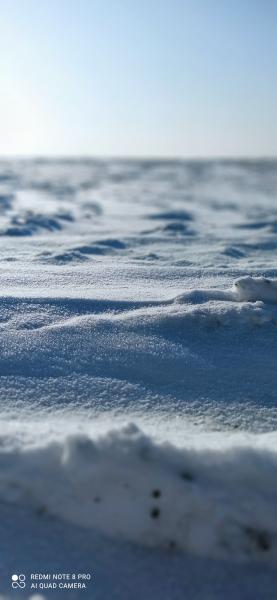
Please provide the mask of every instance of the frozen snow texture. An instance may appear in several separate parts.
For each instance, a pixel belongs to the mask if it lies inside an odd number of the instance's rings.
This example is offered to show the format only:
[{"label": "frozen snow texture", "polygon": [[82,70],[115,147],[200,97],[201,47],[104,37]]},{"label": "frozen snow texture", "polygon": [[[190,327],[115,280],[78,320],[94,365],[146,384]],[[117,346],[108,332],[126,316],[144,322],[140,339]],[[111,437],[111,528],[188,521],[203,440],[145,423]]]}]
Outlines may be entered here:
[{"label": "frozen snow texture", "polygon": [[[132,540],[135,553],[141,545],[180,551],[182,561],[185,552],[238,559],[276,561],[276,435],[268,432],[261,442],[260,433],[276,430],[277,349],[276,264],[277,237],[276,161],[155,161],[39,160],[0,162],[0,203],[1,221],[0,244],[0,375],[1,415],[6,431],[2,436],[0,499],[35,510],[37,523],[44,514],[60,518],[47,521],[52,533],[58,525],[80,532],[80,557],[85,558],[87,539],[94,539],[95,528],[117,540]],[[108,424],[135,421],[150,438],[133,429],[124,432],[107,433],[98,441],[94,433],[102,417]],[[175,578],[177,591],[156,597],[182,598],[183,565]],[[55,441],[52,436],[58,418],[63,420],[62,434]],[[256,582],[248,598],[255,598]],[[194,435],[199,441],[197,448],[191,442]],[[22,442],[28,429],[28,444]],[[142,460],[143,449],[150,456]]]}]

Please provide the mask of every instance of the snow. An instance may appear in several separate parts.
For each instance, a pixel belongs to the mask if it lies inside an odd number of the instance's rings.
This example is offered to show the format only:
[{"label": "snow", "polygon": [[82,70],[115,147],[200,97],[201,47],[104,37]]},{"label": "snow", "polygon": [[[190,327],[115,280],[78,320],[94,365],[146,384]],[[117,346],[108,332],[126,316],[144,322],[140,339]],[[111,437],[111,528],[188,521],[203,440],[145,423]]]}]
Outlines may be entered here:
[{"label": "snow", "polygon": [[[191,447],[178,449],[168,444],[157,445],[133,424],[122,430],[109,431],[104,436],[94,439],[83,434],[76,434],[41,445],[35,445],[6,450],[1,456],[0,497],[3,502],[31,506],[36,513],[48,513],[88,529],[98,530],[109,536],[169,551],[180,551],[211,557],[238,560],[264,560],[272,562],[277,560],[277,530],[276,517],[277,485],[274,477],[277,468],[276,438],[263,436],[251,442],[224,447],[224,439],[220,448]],[[5,448],[5,440],[0,444]]]},{"label": "snow", "polygon": [[[82,160],[1,161],[0,168],[0,198],[1,220],[0,243],[0,383],[1,405],[0,448],[0,493],[2,554],[0,592],[7,597],[18,597],[10,582],[11,573],[84,568],[95,573],[94,585],[86,593],[86,598],[133,598],[169,599],[270,598],[275,598],[277,544],[276,515],[276,359],[277,355],[276,166],[275,161],[96,161]],[[68,597],[80,599],[84,592],[66,592]],[[30,588],[19,594],[30,598]]]}]

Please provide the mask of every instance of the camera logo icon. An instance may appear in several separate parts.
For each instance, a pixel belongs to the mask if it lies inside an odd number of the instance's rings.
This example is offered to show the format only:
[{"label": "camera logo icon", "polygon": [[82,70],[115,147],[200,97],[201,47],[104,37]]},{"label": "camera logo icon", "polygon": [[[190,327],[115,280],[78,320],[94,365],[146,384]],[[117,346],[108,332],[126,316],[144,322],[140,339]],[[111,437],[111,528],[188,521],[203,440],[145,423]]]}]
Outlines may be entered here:
[{"label": "camera logo icon", "polygon": [[26,585],[26,578],[24,574],[18,574],[20,575],[14,574],[13,574],[11,578],[12,580],[12,588],[15,589],[19,589],[17,588],[24,589]]}]

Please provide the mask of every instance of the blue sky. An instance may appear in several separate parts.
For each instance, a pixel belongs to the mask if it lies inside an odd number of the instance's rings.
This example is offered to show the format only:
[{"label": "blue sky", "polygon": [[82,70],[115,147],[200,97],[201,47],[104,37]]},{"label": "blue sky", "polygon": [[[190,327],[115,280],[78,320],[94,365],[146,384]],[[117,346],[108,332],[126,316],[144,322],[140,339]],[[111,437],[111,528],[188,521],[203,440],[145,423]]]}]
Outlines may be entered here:
[{"label": "blue sky", "polygon": [[0,0],[0,63],[1,83],[0,106],[0,155],[37,155],[160,156],[244,156],[277,155],[277,67],[277,2],[268,0],[91,0]]}]

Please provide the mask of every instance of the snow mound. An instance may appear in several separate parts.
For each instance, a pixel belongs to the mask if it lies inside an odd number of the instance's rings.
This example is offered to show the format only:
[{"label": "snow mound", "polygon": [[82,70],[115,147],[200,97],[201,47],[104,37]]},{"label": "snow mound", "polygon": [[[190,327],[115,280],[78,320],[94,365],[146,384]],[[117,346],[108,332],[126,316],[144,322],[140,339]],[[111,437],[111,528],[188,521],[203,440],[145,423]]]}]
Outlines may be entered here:
[{"label": "snow mound", "polygon": [[250,302],[261,301],[267,303],[277,303],[277,279],[270,279],[262,277],[253,277],[247,276],[235,280],[233,287],[226,290],[214,288],[209,289],[189,290],[176,297],[174,301],[178,303],[201,303],[213,300],[223,301]]},{"label": "snow mound", "polygon": [[168,444],[160,445],[145,435],[133,424],[119,430],[115,430],[94,439],[87,435],[78,433],[69,435],[63,439],[50,439],[40,446],[24,446],[19,439],[17,447],[9,447],[3,436],[1,443],[0,468],[0,501],[31,506],[39,516],[48,513],[88,529],[95,529],[109,536],[148,546],[186,552],[211,557],[277,561],[277,488],[276,475],[277,461],[276,440],[270,434],[270,446],[259,440],[254,446],[252,441],[237,445],[233,442],[226,446],[222,435],[222,445],[215,448],[194,447],[178,448]]},{"label": "snow mound", "polygon": [[249,277],[245,277],[238,279],[235,283],[235,287],[239,302],[240,301],[255,301],[260,300],[266,303],[277,303],[277,280],[274,280],[262,277],[257,278]]}]

